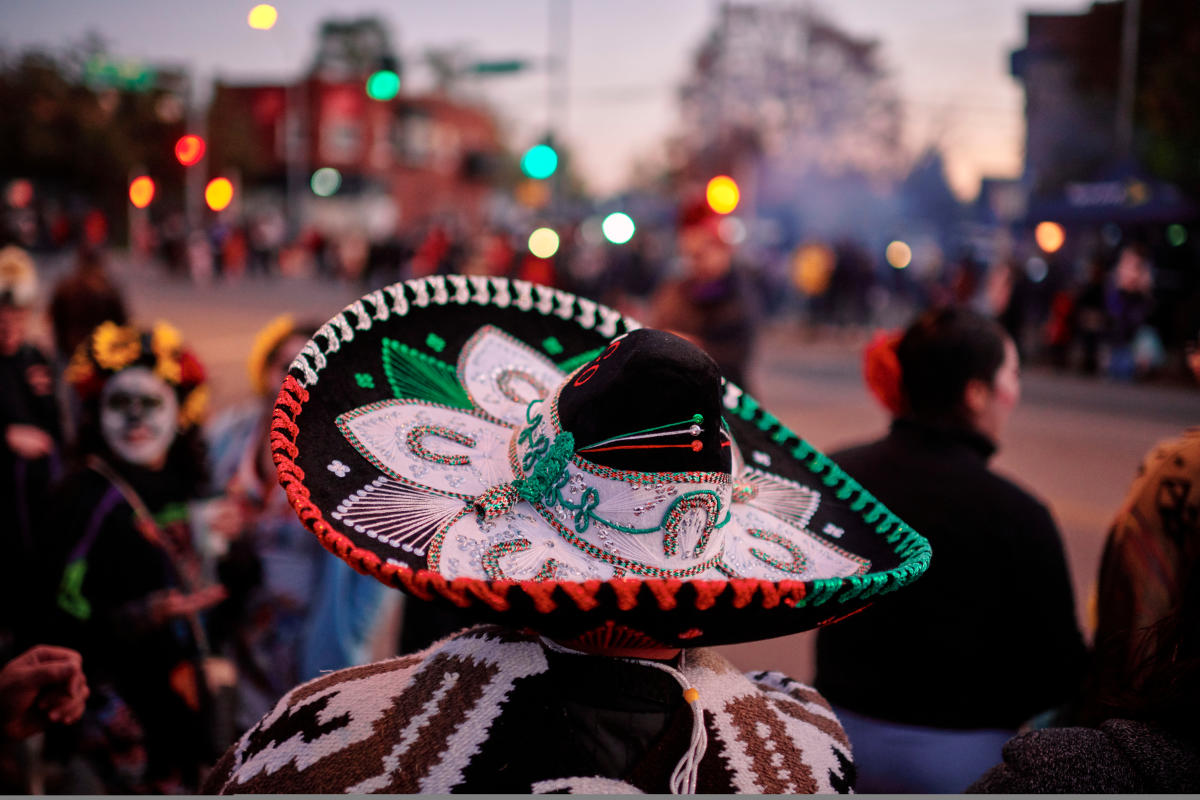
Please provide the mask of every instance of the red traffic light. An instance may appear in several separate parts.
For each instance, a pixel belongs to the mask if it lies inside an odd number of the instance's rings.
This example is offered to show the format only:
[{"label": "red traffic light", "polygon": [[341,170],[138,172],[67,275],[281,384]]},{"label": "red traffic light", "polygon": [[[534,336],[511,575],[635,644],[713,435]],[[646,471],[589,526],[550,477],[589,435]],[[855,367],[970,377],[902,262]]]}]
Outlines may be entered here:
[{"label": "red traffic light", "polygon": [[204,139],[196,135],[189,134],[183,136],[176,142],[174,150],[177,160],[184,166],[191,166],[197,163],[203,158],[206,147]]}]

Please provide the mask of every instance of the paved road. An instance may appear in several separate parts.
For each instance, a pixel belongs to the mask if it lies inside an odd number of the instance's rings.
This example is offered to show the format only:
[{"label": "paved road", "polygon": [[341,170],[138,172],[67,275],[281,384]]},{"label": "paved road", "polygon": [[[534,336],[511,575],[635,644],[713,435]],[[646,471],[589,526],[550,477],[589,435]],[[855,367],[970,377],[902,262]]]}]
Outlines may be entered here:
[{"label": "paved road", "polygon": [[[1024,395],[994,466],[1041,496],[1051,507],[1063,531],[1075,585],[1081,622],[1085,620],[1104,533],[1128,486],[1140,457],[1154,442],[1200,421],[1200,388],[1128,386],[1032,371],[1024,377]],[[360,294],[356,287],[304,279],[260,280],[198,288],[182,282],[166,281],[149,270],[125,267],[118,270],[130,296],[134,316],[142,320],[168,319],[179,327],[211,371],[215,402],[219,405],[246,398],[250,392],[243,364],[255,333],[271,316],[285,311],[323,321]],[[786,325],[765,336],[752,376],[752,388],[783,422],[824,451],[880,435],[887,427],[887,418],[862,385],[859,373],[860,339],[811,341]],[[781,669],[804,681],[812,677],[811,633],[723,649],[742,667]]]}]

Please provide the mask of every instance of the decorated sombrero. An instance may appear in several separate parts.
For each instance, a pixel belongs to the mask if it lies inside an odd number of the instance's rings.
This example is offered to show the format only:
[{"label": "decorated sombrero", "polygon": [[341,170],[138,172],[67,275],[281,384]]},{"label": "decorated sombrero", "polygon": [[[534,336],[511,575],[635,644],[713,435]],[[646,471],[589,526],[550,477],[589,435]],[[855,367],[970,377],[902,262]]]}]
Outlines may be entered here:
[{"label": "decorated sombrero", "polygon": [[564,291],[499,278],[449,275],[400,282],[366,295],[325,323],[293,363],[278,398],[272,428],[272,447],[282,482],[297,513],[328,548],[359,570],[421,598],[477,611],[481,618],[533,629],[566,644],[631,648],[693,646],[765,639],[823,625],[853,613],[921,576],[930,558],[929,544],[831,462],[719,374],[710,358],[682,338],[646,329],[616,311]]}]

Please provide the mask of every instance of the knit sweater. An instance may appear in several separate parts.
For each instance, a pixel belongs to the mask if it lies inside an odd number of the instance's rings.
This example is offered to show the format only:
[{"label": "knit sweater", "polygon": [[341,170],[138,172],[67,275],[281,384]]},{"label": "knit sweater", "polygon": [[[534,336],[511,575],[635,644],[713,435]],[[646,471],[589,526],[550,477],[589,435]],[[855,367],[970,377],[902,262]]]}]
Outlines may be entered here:
[{"label": "knit sweater", "polygon": [[1200,791],[1200,749],[1194,739],[1190,741],[1143,723],[1121,719],[1103,722],[1099,728],[1076,727],[1039,730],[1016,737],[1003,746],[1003,763],[993,768],[969,788],[969,792],[996,793],[1188,793]]},{"label": "knit sweater", "polygon": [[[483,625],[451,637],[418,654],[336,672],[297,687],[222,757],[205,786],[210,793],[448,793],[453,792],[566,793],[825,793],[850,791],[854,777],[847,737],[826,703],[815,691],[778,673],[742,674],[713,650],[685,650],[676,664],[578,654],[563,650],[530,633]],[[699,693],[692,703],[685,701],[685,688]],[[656,697],[669,687],[669,699],[660,706]]]}]

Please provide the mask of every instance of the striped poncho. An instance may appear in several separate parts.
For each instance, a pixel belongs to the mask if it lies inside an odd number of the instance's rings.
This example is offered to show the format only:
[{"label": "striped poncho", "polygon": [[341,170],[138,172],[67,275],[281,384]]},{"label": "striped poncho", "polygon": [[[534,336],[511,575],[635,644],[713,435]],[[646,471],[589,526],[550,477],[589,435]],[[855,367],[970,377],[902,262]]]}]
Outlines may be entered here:
[{"label": "striped poncho", "polygon": [[295,688],[221,758],[205,786],[211,793],[670,793],[848,793],[854,782],[847,737],[826,703],[814,690],[776,673],[742,674],[714,650],[686,650],[674,664],[579,654],[565,650],[531,633],[483,625],[451,637],[418,654],[336,672]]}]

